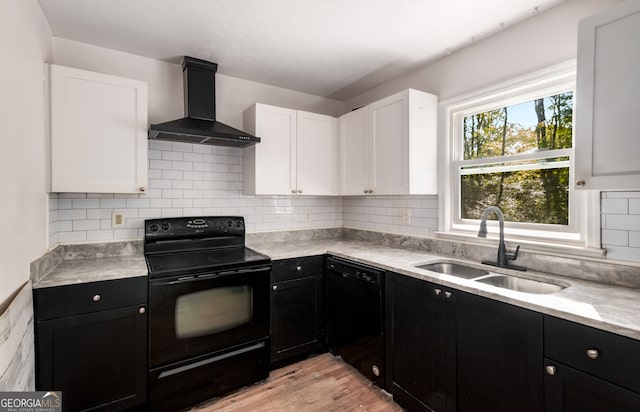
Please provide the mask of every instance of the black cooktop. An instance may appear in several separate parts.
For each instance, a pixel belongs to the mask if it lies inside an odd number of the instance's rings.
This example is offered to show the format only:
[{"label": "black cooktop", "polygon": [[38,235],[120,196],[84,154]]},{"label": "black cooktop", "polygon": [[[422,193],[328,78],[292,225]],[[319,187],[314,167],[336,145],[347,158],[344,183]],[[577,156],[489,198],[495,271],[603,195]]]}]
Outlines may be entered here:
[{"label": "black cooktop", "polygon": [[177,276],[187,274],[199,274],[217,271],[235,269],[242,267],[266,264],[270,263],[270,258],[242,245],[241,247],[222,248],[200,251],[169,253],[147,256],[148,267],[151,277]]}]

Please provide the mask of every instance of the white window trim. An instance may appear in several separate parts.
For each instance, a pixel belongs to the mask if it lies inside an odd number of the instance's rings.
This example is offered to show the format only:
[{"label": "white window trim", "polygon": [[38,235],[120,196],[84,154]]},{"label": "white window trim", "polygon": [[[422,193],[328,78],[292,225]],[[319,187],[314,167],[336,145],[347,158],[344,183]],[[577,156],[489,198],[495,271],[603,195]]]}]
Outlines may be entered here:
[{"label": "white window trim", "polygon": [[[459,125],[456,119],[468,109],[477,112],[483,108],[492,109],[498,99],[502,104],[507,104],[531,100],[542,95],[551,95],[564,90],[575,90],[576,59],[568,61],[460,96],[444,100],[439,103],[438,179],[439,219],[437,236],[446,238],[463,240],[483,244],[492,244],[496,241],[477,238],[478,223],[472,220],[459,223],[454,222],[457,192],[453,189],[457,186],[454,181],[457,177],[454,163],[455,155],[460,149],[460,144],[454,136]],[[578,255],[599,257],[604,255],[600,242],[600,191],[579,190],[573,193],[573,200],[578,199],[579,207],[572,206],[571,221],[579,220],[581,231],[571,233],[555,230],[547,232],[527,229],[527,224],[505,224],[505,235],[508,240],[516,241],[531,250],[566,253]],[[488,225],[489,235],[497,237],[498,231],[496,222],[490,221]],[[574,187],[574,177],[573,155],[570,173],[570,188]],[[579,213],[573,215],[574,210]]]}]

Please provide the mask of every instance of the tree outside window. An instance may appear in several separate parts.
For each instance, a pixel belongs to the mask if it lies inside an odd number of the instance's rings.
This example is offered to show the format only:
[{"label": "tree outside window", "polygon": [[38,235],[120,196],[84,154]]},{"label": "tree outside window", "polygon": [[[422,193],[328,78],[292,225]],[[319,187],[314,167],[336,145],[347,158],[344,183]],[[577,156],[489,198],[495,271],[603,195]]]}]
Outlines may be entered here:
[{"label": "tree outside window", "polygon": [[462,157],[456,164],[459,172],[459,216],[463,219],[479,219],[483,211],[490,206],[497,206],[503,209],[506,221],[556,225],[568,225],[570,216],[569,182],[573,135],[573,92],[569,91],[524,102],[464,116],[462,120]]}]

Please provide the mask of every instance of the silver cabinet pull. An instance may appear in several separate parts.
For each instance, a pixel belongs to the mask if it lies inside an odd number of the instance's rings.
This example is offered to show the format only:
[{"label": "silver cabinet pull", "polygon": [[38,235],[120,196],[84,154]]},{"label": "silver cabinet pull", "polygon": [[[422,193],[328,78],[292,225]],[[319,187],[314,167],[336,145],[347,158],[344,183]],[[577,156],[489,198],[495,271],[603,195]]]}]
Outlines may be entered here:
[{"label": "silver cabinet pull", "polygon": [[545,370],[548,375],[553,376],[555,375],[556,371],[556,370],[555,366],[550,365],[546,365],[548,366],[545,366]]},{"label": "silver cabinet pull", "polygon": [[144,192],[146,191],[146,187],[142,186],[140,188],[139,186],[139,190],[140,192]]},{"label": "silver cabinet pull", "polygon": [[144,314],[146,312],[146,308],[144,307],[140,307],[138,311],[139,311],[140,314]]},{"label": "silver cabinet pull", "polygon": [[586,184],[587,183],[583,180],[579,180],[576,182],[576,186],[581,187],[585,186]]},{"label": "silver cabinet pull", "polygon": [[296,193],[296,190],[295,189],[291,189],[291,193],[294,194]]},{"label": "silver cabinet pull", "polygon": [[445,291],[444,296],[445,294],[445,298],[449,299],[450,297],[451,299],[452,293],[448,291]]},{"label": "silver cabinet pull", "polygon": [[303,192],[300,188],[297,192],[300,194],[304,193]]},{"label": "silver cabinet pull", "polygon": [[599,357],[599,353],[598,350],[594,349],[590,349],[586,351],[587,358],[588,357],[594,360],[598,358]]},{"label": "silver cabinet pull", "polygon": [[368,190],[366,189],[364,189],[364,194],[367,194],[368,192]]},{"label": "silver cabinet pull", "polygon": [[437,296],[441,294],[442,290],[440,289],[434,289],[434,294]]},{"label": "silver cabinet pull", "polygon": [[101,300],[101,295],[99,294],[95,294],[92,299],[95,302],[97,302]]}]

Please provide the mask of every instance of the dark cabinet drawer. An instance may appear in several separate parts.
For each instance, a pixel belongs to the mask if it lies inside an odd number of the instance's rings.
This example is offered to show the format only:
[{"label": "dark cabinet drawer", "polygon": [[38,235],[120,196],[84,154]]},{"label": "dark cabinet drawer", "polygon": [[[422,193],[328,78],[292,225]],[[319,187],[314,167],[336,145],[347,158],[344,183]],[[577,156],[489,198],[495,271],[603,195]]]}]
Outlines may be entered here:
[{"label": "dark cabinet drawer", "polygon": [[636,392],[640,392],[640,374],[637,369],[640,364],[640,342],[635,340],[572,322],[548,316],[545,316],[544,324],[545,338],[545,357],[551,359]]},{"label": "dark cabinet drawer", "polygon": [[312,257],[294,258],[290,259],[273,261],[272,266],[272,277],[271,282],[279,282],[302,278],[320,276],[322,272],[322,268],[323,256],[310,256]]},{"label": "dark cabinet drawer", "polygon": [[38,321],[105,310],[122,307],[135,305],[147,302],[147,290],[148,280],[146,276],[139,277],[61,286],[46,288],[34,289],[34,304],[36,316]]}]

